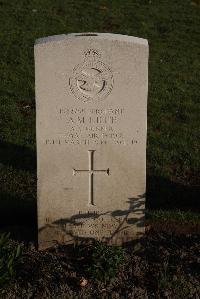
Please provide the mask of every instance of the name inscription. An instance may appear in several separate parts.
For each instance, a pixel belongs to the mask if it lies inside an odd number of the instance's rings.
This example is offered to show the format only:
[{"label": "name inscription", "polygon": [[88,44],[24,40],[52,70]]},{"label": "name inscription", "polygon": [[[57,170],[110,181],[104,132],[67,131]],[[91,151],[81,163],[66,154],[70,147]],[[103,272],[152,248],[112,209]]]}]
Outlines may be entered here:
[{"label": "name inscription", "polygon": [[127,137],[122,130],[123,125],[123,121],[126,115],[124,108],[110,108],[106,109],[86,108],[67,108],[63,107],[65,108],[60,108],[57,112],[57,119],[62,123],[63,132],[60,134],[44,140],[45,144],[50,145],[60,145],[64,144],[69,145],[84,145],[88,146],[93,145],[105,145],[109,144],[124,145],[135,145],[139,142],[137,136],[140,131],[132,129],[135,136]]}]

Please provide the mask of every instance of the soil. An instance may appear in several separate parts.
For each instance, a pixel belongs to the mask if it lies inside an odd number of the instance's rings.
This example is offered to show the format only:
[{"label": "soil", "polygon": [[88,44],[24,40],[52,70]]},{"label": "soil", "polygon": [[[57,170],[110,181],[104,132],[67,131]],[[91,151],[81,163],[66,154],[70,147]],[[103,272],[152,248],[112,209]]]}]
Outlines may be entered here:
[{"label": "soil", "polygon": [[61,299],[67,298],[71,299],[80,298],[111,298],[115,299],[122,298],[132,299],[137,298],[175,298],[179,299],[184,298],[200,298],[200,236],[198,233],[183,233],[180,229],[179,233],[160,230],[156,227],[149,227],[145,236],[140,242],[136,242],[123,248],[125,259],[116,276],[108,281],[99,281],[92,277],[88,277],[84,267],[87,256],[78,254],[87,250],[86,246],[81,252],[78,247],[68,246],[59,246],[43,251],[38,251],[23,245],[23,255],[18,266],[16,279],[9,284],[6,288],[0,290],[0,298],[10,299],[19,298],[35,299],[52,298]]}]

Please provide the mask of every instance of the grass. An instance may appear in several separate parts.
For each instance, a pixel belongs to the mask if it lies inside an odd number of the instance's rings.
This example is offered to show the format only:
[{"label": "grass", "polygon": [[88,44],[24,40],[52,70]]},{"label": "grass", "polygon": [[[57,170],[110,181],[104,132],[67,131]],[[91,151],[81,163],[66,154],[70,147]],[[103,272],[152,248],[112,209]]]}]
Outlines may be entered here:
[{"label": "grass", "polygon": [[15,278],[16,274],[16,267],[17,263],[20,258],[21,254],[21,249],[20,245],[10,246],[9,234],[0,234],[0,288],[5,285],[8,284]]},{"label": "grass", "polygon": [[107,32],[132,35],[148,39],[150,47],[149,75],[148,120],[147,172],[148,176],[147,193],[147,205],[149,209],[163,209],[172,208],[197,210],[197,185],[199,185],[200,158],[198,154],[199,146],[199,114],[200,110],[198,77],[200,64],[199,53],[200,38],[199,34],[200,20],[199,13],[200,5],[198,0],[176,0],[172,1],[144,0],[95,0],[65,0],[31,0],[0,0],[0,38],[1,42],[0,51],[0,184],[0,206],[8,204],[7,208],[1,209],[0,218],[4,219],[5,210],[9,215],[9,210],[19,202],[28,204],[36,201],[36,171],[35,152],[36,148],[35,125],[34,65],[33,54],[33,46],[36,38],[63,33],[92,31],[97,32]]},{"label": "grass", "polygon": [[185,223],[189,222],[194,223],[199,223],[200,221],[200,214],[198,213],[193,212],[189,211],[174,210],[170,211],[166,210],[152,210],[148,211],[147,209],[146,215],[147,219],[151,221],[157,221],[161,220],[166,221],[172,220],[177,221],[181,223]]},{"label": "grass", "polygon": [[122,248],[120,247],[112,246],[108,246],[100,242],[96,242],[92,247],[89,258],[89,263],[86,268],[86,271],[89,276],[93,279],[97,279],[102,281],[106,281],[116,276],[120,268],[120,266],[122,266],[124,262],[124,253]]}]

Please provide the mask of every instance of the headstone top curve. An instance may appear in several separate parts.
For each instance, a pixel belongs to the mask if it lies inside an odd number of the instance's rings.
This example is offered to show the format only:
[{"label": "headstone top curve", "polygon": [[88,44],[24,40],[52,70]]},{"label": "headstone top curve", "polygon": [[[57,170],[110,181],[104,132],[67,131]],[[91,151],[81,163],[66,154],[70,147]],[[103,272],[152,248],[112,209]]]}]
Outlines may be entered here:
[{"label": "headstone top curve", "polygon": [[143,45],[148,46],[148,41],[145,39],[127,35],[118,34],[108,33],[88,32],[83,32],[79,33],[71,33],[67,34],[55,35],[45,37],[37,39],[36,38],[35,45],[36,46],[40,44],[55,42],[64,40],[68,39],[81,38],[95,38],[100,40],[102,39],[106,39],[111,41],[113,40],[125,42],[130,42]]}]

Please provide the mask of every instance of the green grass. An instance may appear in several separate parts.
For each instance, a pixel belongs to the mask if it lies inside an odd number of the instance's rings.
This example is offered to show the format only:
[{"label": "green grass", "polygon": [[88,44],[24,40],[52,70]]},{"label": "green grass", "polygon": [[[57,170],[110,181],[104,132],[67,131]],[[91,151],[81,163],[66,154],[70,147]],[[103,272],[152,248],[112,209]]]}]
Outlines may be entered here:
[{"label": "green grass", "polygon": [[13,280],[16,275],[16,267],[17,263],[21,256],[21,249],[20,245],[14,245],[12,246],[10,245],[9,234],[0,234],[0,288],[5,285],[10,283]]},{"label": "green grass", "polygon": [[13,202],[25,201],[30,202],[36,201],[35,124],[34,68],[33,47],[36,38],[57,34],[92,31],[97,32],[107,32],[132,35],[148,39],[150,48],[149,73],[147,165],[148,183],[147,187],[148,201],[148,208],[167,208],[169,203],[171,209],[178,204],[178,208],[197,210],[197,194],[193,187],[199,184],[199,121],[200,106],[199,102],[198,79],[200,63],[199,54],[200,3],[196,0],[160,0],[103,0],[64,0],[0,0],[0,7],[0,133],[0,200],[8,203],[8,210]]},{"label": "green grass", "polygon": [[157,221],[161,220],[166,221],[172,220],[177,221],[180,223],[185,223],[189,222],[194,223],[199,223],[200,221],[200,214],[198,213],[193,212],[189,211],[174,210],[170,211],[166,210],[152,210],[148,211],[147,209],[146,216],[147,220],[153,221]]},{"label": "green grass", "polygon": [[106,281],[107,281],[116,276],[120,268],[123,264],[125,260],[125,254],[122,248],[121,247],[113,246],[109,246],[103,243],[99,242],[95,242],[89,249],[89,257],[88,262],[85,267],[85,271],[90,278],[95,280]]}]

